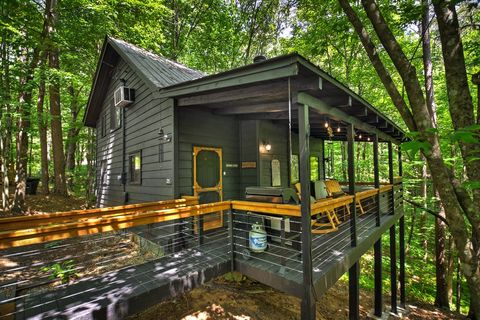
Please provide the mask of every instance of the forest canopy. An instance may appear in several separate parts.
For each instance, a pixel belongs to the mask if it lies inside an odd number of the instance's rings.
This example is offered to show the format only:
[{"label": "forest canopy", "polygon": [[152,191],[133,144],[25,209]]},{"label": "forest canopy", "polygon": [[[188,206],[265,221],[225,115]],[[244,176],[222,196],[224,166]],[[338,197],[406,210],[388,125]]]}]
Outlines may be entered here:
[{"label": "forest canopy", "polygon": [[[437,273],[435,303],[448,308],[452,302],[452,280],[455,263],[461,269],[470,290],[472,315],[480,317],[480,101],[480,9],[477,1],[405,0],[393,1],[299,0],[97,0],[1,0],[0,128],[1,208],[5,211],[24,212],[27,177],[39,177],[42,194],[52,193],[81,197],[90,205],[95,204],[95,132],[83,126],[82,120],[105,35],[113,36],[190,67],[210,74],[249,64],[256,55],[271,57],[296,51],[351,88],[407,131],[410,139],[401,146],[405,156],[405,178],[407,197],[444,218],[430,220],[422,213],[419,229],[432,227]],[[368,177],[371,160],[370,145],[357,146],[357,173]],[[330,143],[327,156],[341,154],[345,147],[338,143]],[[329,174],[342,177],[346,168],[332,166]],[[448,251],[439,261],[440,250]]]}]

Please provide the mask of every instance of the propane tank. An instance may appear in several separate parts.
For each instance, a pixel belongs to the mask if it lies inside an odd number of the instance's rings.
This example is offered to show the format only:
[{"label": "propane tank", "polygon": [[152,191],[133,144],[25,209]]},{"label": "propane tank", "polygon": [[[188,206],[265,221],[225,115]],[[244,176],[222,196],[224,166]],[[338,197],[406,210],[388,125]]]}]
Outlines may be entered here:
[{"label": "propane tank", "polygon": [[249,233],[249,246],[251,251],[254,252],[262,252],[266,250],[267,246],[267,235],[265,231],[261,225],[257,222],[256,222],[252,225],[252,229]]}]

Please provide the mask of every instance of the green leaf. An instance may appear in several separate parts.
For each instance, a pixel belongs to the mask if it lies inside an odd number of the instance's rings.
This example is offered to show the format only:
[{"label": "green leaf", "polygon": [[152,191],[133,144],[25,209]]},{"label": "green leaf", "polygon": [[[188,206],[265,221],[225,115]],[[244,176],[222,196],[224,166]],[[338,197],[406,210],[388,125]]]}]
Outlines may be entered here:
[{"label": "green leaf", "polygon": [[456,131],[451,135],[451,139],[455,141],[461,141],[467,143],[477,143],[480,141],[474,136],[476,135],[472,132],[468,131],[458,130],[460,131]]},{"label": "green leaf", "polygon": [[466,189],[475,190],[476,190],[480,189],[480,181],[466,181],[468,182],[464,182],[463,185]]},{"label": "green leaf", "polygon": [[412,157],[420,151],[420,150],[426,153],[428,153],[429,152],[431,148],[431,144],[429,142],[417,140],[412,140],[414,141],[410,141],[402,143],[401,146],[402,150],[409,152]]}]

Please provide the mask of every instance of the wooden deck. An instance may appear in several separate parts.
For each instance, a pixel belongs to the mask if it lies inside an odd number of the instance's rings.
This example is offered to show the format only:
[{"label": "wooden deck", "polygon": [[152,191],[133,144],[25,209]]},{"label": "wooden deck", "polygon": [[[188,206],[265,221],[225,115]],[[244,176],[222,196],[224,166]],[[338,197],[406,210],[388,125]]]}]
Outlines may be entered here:
[{"label": "wooden deck", "polygon": [[229,243],[217,242],[207,243],[197,248],[184,250],[178,253],[139,265],[127,267],[113,272],[106,273],[101,276],[82,280],[78,283],[68,286],[64,289],[42,294],[25,296],[17,301],[17,312],[14,319],[120,319],[128,315],[137,313],[159,302],[163,299],[179,295],[229,271],[230,265]]},{"label": "wooden deck", "polygon": [[[95,277],[85,279],[56,291],[17,298],[15,319],[48,319],[52,318],[79,319],[119,319],[138,312],[165,299],[182,293],[230,271],[233,264],[235,270],[274,288],[301,298],[304,288],[303,281],[301,247],[300,211],[298,205],[283,205],[237,201],[206,205],[189,205],[173,203],[162,210],[148,210],[138,213],[130,213],[130,208],[121,208],[118,213],[107,213],[108,218],[116,221],[105,220],[104,214],[96,211],[75,214],[74,222],[63,214],[50,217],[59,220],[53,225],[40,218],[32,234],[38,246],[47,240],[45,236],[66,226],[80,229],[86,225],[89,229],[97,219],[118,229],[117,219],[128,219],[131,232],[160,245],[164,245],[165,229],[172,233],[174,242],[182,244],[165,251],[165,256],[143,264],[127,267]],[[376,206],[371,198],[366,203],[367,213],[357,218],[357,247],[351,247],[350,222],[347,218],[334,232],[312,235],[312,259],[314,288],[317,298],[327,290],[403,215],[400,192],[395,195],[395,215],[391,215],[391,202],[385,199],[379,203],[381,215],[380,226],[376,226]],[[248,235],[249,225],[240,216],[250,216],[249,210],[263,214],[269,214],[279,220],[289,217],[289,236],[285,235],[285,225],[282,221],[281,236],[270,236],[267,250],[262,253],[253,253],[248,250]],[[197,234],[191,219],[226,207],[227,225],[217,231]],[[32,239],[20,233],[30,229],[12,230],[5,220],[2,243],[6,246],[15,247],[19,245],[17,241],[31,243]],[[156,233],[146,227],[142,229],[137,227],[159,220],[163,222],[154,225],[159,226]],[[73,237],[70,233],[64,236],[54,233],[56,238]],[[312,210],[322,210],[313,205]],[[137,219],[142,219],[141,223],[135,223]]]}]

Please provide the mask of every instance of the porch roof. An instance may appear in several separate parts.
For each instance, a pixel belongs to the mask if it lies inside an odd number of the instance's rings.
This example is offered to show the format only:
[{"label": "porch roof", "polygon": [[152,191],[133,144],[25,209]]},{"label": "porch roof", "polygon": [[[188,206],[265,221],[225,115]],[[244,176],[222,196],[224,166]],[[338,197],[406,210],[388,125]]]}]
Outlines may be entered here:
[{"label": "porch roof", "polygon": [[[292,130],[298,130],[297,119],[297,103],[303,103],[313,107],[310,113],[311,135],[326,139],[337,140],[346,140],[346,123],[353,123],[357,133],[356,140],[369,141],[377,133],[380,141],[391,141],[397,144],[405,140],[405,132],[385,115],[353,91],[297,53],[292,53],[216,74],[176,84],[159,89],[160,98],[176,98],[176,106],[193,108],[206,107],[216,114],[235,116],[241,119],[267,119],[279,121],[292,121]],[[325,122],[332,127],[333,132],[328,133]]]}]

